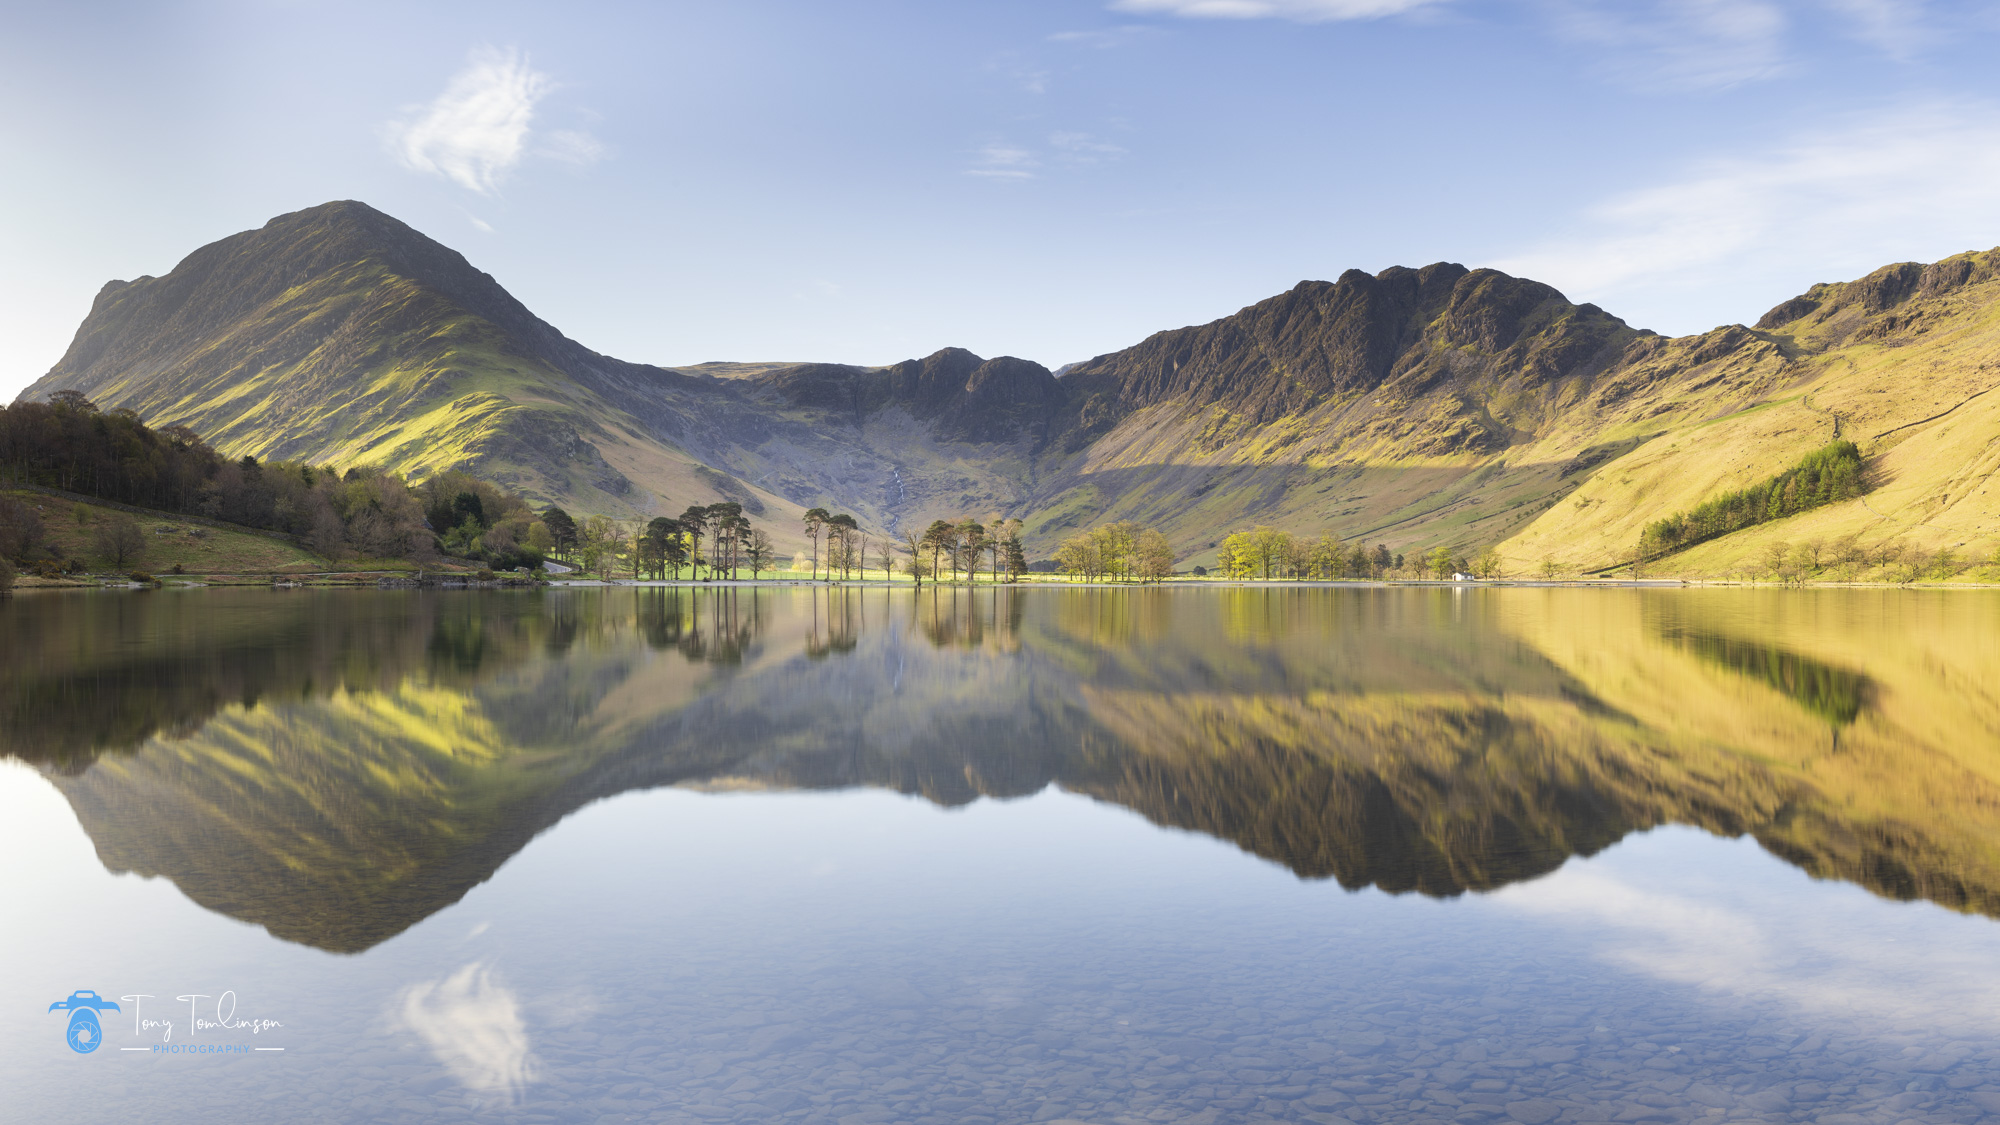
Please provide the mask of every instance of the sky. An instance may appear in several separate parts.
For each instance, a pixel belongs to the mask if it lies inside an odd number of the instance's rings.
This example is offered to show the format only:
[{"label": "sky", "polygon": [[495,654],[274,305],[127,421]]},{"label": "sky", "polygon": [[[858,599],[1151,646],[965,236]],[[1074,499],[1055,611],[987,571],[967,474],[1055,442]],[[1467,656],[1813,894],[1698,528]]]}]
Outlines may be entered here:
[{"label": "sky", "polygon": [[46,4],[0,0],[0,401],[57,362],[105,281],[163,274],[200,245],[330,199],[362,199],[459,250],[557,328],[594,349],[637,362],[813,360],[883,365],[952,345],[1059,365],[1131,345],[1155,331],[1216,319],[1308,279],[1446,260],[1534,277],[1644,327],[1675,335],[1755,318],[1810,285],[2000,242],[2000,0],[743,0],[631,4],[383,3],[307,0]]}]

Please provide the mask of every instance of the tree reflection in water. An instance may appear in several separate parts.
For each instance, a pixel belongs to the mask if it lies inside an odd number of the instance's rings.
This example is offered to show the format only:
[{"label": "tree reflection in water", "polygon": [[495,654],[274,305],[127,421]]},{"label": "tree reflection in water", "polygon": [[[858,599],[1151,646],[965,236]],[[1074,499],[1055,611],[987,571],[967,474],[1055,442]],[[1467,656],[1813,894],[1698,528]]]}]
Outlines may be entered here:
[{"label": "tree reflection in water", "polygon": [[460,897],[545,828],[590,801],[644,786],[885,787],[951,804],[1060,786],[1235,843],[1311,879],[1436,895],[1483,891],[1537,876],[1643,829],[1672,822],[1749,835],[1794,864],[1889,895],[2000,915],[2000,778],[1979,748],[2000,744],[1995,604],[1961,595],[1487,590],[856,588],[667,587],[508,594],[223,591],[16,598],[0,609],[11,642],[0,659],[4,749],[51,775],[113,869],[167,875],[195,900],[298,941],[344,952],[368,948]]}]

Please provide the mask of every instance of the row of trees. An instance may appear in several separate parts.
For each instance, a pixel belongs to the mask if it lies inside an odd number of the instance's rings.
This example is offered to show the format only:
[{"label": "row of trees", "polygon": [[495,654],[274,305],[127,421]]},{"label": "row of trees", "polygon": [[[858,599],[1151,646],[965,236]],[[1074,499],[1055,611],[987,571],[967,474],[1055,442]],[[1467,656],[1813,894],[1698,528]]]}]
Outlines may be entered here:
[{"label": "row of trees", "polygon": [[1651,560],[1733,532],[1860,495],[1864,486],[1862,456],[1852,441],[1838,440],[1808,454],[1798,464],[1758,484],[1708,499],[1690,511],[1677,513],[1645,526],[1637,549],[1640,561]]},{"label": "row of trees", "polygon": [[810,547],[808,566],[812,579],[819,580],[823,561],[828,581],[837,571],[843,579],[872,565],[890,575],[901,569],[920,587],[925,578],[937,579],[948,569],[954,583],[962,574],[975,581],[983,564],[992,580],[998,581],[1002,572],[1015,580],[1028,571],[1026,554],[1020,540],[1021,521],[994,517],[990,526],[970,516],[957,522],[936,519],[921,532],[906,530],[900,544],[892,539],[870,537],[851,515],[816,507],[805,511],[802,522]]},{"label": "row of trees", "polygon": [[1090,580],[1157,581],[1172,575],[1175,559],[1174,551],[1164,534],[1131,521],[1121,521],[1071,535],[1054,552],[1058,571]]},{"label": "row of trees", "polygon": [[658,517],[630,527],[602,516],[590,515],[580,523],[560,507],[550,506],[539,519],[550,530],[551,555],[582,570],[608,579],[624,574],[632,578],[679,579],[683,567],[696,579],[737,578],[743,569],[749,569],[753,578],[773,568],[774,551],[767,534],[753,526],[738,502],[726,501],[709,506],[690,506],[678,517]]},{"label": "row of trees", "polygon": [[1228,535],[1218,550],[1217,571],[1226,577],[1305,580],[1376,579],[1397,575],[1426,579],[1468,574],[1482,578],[1499,577],[1504,566],[1496,550],[1490,547],[1469,557],[1464,552],[1445,546],[1406,555],[1392,552],[1386,544],[1378,543],[1372,550],[1360,541],[1346,544],[1330,532],[1314,537],[1297,536],[1265,525]]},{"label": "row of trees", "polygon": [[[538,564],[549,535],[520,497],[461,473],[444,473],[412,488],[401,476],[359,466],[345,471],[301,462],[225,458],[187,426],[150,428],[131,410],[102,411],[78,391],[59,391],[47,403],[29,402],[0,408],[0,477],[164,512],[196,515],[293,535],[330,560],[357,555],[431,561],[442,553],[498,567]],[[18,512],[0,511],[0,553],[22,562],[50,554],[46,539]]]},{"label": "row of trees", "polygon": [[[737,502],[727,501],[713,505],[689,507],[679,518],[658,517],[631,527],[594,515],[580,522],[559,507],[548,508],[538,519],[548,532],[551,555],[584,571],[609,578],[624,574],[634,578],[679,579],[685,567],[694,578],[737,578],[746,568],[753,579],[778,568],[769,535],[752,525]],[[1020,540],[1021,521],[995,518],[990,526],[970,518],[955,522],[938,520],[921,532],[907,532],[902,542],[866,533],[853,516],[816,507],[803,513],[803,528],[809,547],[794,562],[815,580],[847,579],[870,570],[909,574],[917,583],[949,572],[951,579],[976,578],[983,568],[990,579],[1017,578],[1028,571],[1026,554]]]},{"label": "row of trees", "polygon": [[990,579],[997,582],[1004,570],[1010,580],[1016,580],[1028,571],[1026,552],[1020,540],[1022,520],[994,517],[990,527],[969,516],[957,523],[941,520],[933,521],[923,533],[905,532],[905,542],[909,556],[904,564],[919,586],[926,575],[936,579],[944,566],[949,566],[953,583],[962,571],[970,580],[976,580],[983,559],[986,563]]},{"label": "row of trees", "polygon": [[1811,581],[1837,581],[1878,580],[1906,584],[1922,581],[1948,581],[1968,572],[1979,581],[2000,581],[2000,545],[1983,555],[1964,554],[1951,547],[1930,548],[1896,539],[1887,539],[1872,544],[1862,543],[1857,533],[1830,540],[1815,538],[1800,542],[1778,541],[1767,544],[1751,573],[1795,586]]},{"label": "row of trees", "polygon": [[871,550],[879,548],[877,561],[885,572],[893,571],[892,546],[887,540],[877,545],[861,530],[854,516],[844,513],[833,513],[822,507],[813,507],[803,514],[804,528],[811,546],[809,568],[812,579],[816,581],[820,578],[822,538],[825,546],[824,562],[828,581],[837,570],[844,580],[857,570],[867,571]]}]

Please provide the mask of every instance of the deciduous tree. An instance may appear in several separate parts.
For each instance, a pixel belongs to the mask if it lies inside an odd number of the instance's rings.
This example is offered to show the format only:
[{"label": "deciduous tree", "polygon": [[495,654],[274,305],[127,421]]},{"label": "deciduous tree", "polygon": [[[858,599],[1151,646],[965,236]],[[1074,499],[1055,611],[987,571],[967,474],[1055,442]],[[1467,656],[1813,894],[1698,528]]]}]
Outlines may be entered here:
[{"label": "deciduous tree", "polygon": [[94,541],[98,553],[112,562],[114,569],[124,570],[129,562],[137,562],[145,553],[147,545],[145,535],[136,520],[129,515],[118,513],[101,522],[95,530]]}]

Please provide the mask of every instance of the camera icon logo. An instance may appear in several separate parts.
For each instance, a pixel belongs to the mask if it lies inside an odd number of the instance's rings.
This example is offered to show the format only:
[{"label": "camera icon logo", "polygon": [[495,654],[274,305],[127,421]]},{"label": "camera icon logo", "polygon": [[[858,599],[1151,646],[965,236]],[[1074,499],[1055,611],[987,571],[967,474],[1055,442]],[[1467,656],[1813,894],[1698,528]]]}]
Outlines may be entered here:
[{"label": "camera icon logo", "polygon": [[78,990],[66,999],[50,1004],[49,1011],[65,1010],[71,1012],[65,1036],[71,1049],[81,1054],[94,1052],[102,1043],[103,1033],[97,1013],[104,1010],[119,1011],[119,1004],[101,998],[94,991]]}]

